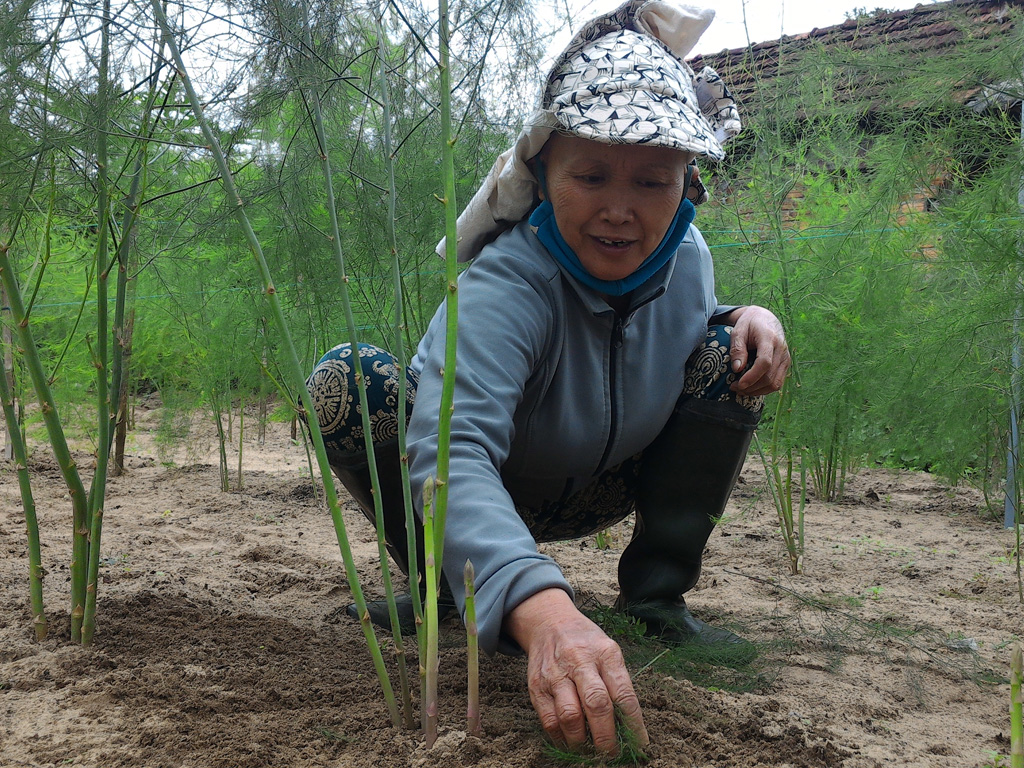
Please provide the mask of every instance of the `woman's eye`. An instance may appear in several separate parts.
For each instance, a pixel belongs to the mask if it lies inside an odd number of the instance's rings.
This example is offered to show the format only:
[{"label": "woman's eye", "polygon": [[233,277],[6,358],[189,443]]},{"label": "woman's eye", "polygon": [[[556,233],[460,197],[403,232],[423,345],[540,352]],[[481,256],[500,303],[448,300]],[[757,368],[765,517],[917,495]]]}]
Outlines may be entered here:
[{"label": "woman's eye", "polygon": [[661,189],[667,187],[667,183],[659,180],[642,180],[638,183],[641,187],[649,189]]},{"label": "woman's eye", "polygon": [[576,179],[582,183],[590,185],[600,184],[604,180],[603,176],[595,174],[582,174],[576,176]]}]

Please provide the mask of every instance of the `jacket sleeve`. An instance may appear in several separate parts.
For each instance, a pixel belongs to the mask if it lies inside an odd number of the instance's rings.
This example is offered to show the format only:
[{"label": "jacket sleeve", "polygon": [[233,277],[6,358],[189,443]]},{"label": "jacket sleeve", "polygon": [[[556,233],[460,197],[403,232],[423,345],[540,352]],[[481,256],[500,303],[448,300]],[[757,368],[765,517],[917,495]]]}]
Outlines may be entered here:
[{"label": "jacket sleeve", "polygon": [[717,305],[708,322],[709,326],[726,324],[725,317],[734,310],[739,308],[744,305],[721,305]]},{"label": "jacket sleeve", "polygon": [[[514,267],[514,259],[481,257],[459,278],[456,382],[452,422],[448,502],[443,568],[460,609],[464,612],[463,568],[469,559],[476,572],[476,604],[480,646],[490,655],[499,650],[513,654],[521,650],[500,632],[504,616],[527,597],[552,586],[573,593],[555,561],[541,554],[503,485],[500,470],[508,456],[514,435],[513,418],[531,374],[547,360],[546,349],[550,342],[552,307],[547,276]],[[418,350],[414,364],[421,372],[408,437],[412,489],[421,489],[428,476],[436,475],[439,407],[441,395],[445,345],[445,308],[441,306]],[[421,491],[416,490],[418,508],[422,511]]]}]

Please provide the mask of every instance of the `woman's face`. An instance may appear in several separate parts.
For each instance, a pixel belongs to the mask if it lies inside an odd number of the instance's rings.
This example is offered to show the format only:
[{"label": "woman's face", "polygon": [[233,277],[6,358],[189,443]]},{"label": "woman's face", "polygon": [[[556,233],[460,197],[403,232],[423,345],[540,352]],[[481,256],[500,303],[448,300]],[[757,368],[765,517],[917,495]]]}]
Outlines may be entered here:
[{"label": "woman's face", "polygon": [[682,198],[686,169],[693,155],[669,148],[638,145],[611,145],[556,133],[551,136],[540,156],[544,164],[547,192],[541,199],[550,199],[559,230],[586,270],[597,279],[620,280],[633,273],[661,242],[673,220]]}]

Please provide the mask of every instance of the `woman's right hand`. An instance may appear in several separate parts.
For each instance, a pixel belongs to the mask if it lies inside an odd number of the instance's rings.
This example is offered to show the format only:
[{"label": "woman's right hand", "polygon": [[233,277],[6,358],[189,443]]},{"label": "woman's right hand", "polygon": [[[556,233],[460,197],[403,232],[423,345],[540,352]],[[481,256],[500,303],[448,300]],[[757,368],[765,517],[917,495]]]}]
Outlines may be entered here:
[{"label": "woman's right hand", "polygon": [[589,733],[597,750],[608,755],[616,755],[618,750],[615,719],[617,710],[643,746],[649,741],[638,700],[618,645],[577,609],[565,591],[553,587],[535,594],[513,609],[505,619],[505,631],[515,639],[528,655],[528,684],[531,701],[548,736],[556,743],[576,748],[584,744]]}]

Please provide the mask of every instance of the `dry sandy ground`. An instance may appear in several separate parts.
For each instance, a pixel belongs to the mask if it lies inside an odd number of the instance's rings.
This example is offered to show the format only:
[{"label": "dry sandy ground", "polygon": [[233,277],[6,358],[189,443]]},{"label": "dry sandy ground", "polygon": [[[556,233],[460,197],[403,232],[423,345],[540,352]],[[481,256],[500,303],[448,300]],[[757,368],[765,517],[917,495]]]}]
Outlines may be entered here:
[{"label": "dry sandy ground", "polygon": [[[43,537],[50,638],[34,642],[27,607],[27,562],[23,520],[13,469],[0,466],[0,766],[80,766],[168,768],[467,766],[553,766],[525,690],[525,659],[501,657],[482,662],[483,739],[464,735],[465,638],[454,621],[443,626],[441,741],[428,753],[415,732],[390,728],[359,627],[343,614],[350,597],[332,525],[314,497],[303,448],[289,441],[286,425],[275,425],[263,446],[245,443],[244,490],[220,492],[215,457],[201,424],[181,448],[160,453],[152,447],[157,411],[141,414],[126,476],[111,481],[102,546],[103,563],[96,643],[88,652],[69,643],[67,626],[70,508],[52,458],[40,447],[31,462]],[[665,662],[678,654],[624,640],[652,738],[650,766],[870,768],[885,766],[968,768],[993,765],[994,753],[1008,753],[1008,665],[1011,644],[1024,637],[1024,616],[1010,554],[1013,535],[986,517],[976,492],[947,488],[926,474],[865,470],[849,483],[842,503],[808,506],[805,575],[789,576],[771,503],[752,460],[732,501],[728,518],[711,539],[701,584],[688,601],[695,610],[737,628],[761,645],[761,657],[751,666],[692,682]],[[588,607],[613,602],[618,548],[630,532],[625,523],[608,551],[587,540],[549,547]],[[346,512],[359,569],[370,594],[379,591],[373,533],[351,506]]]}]

